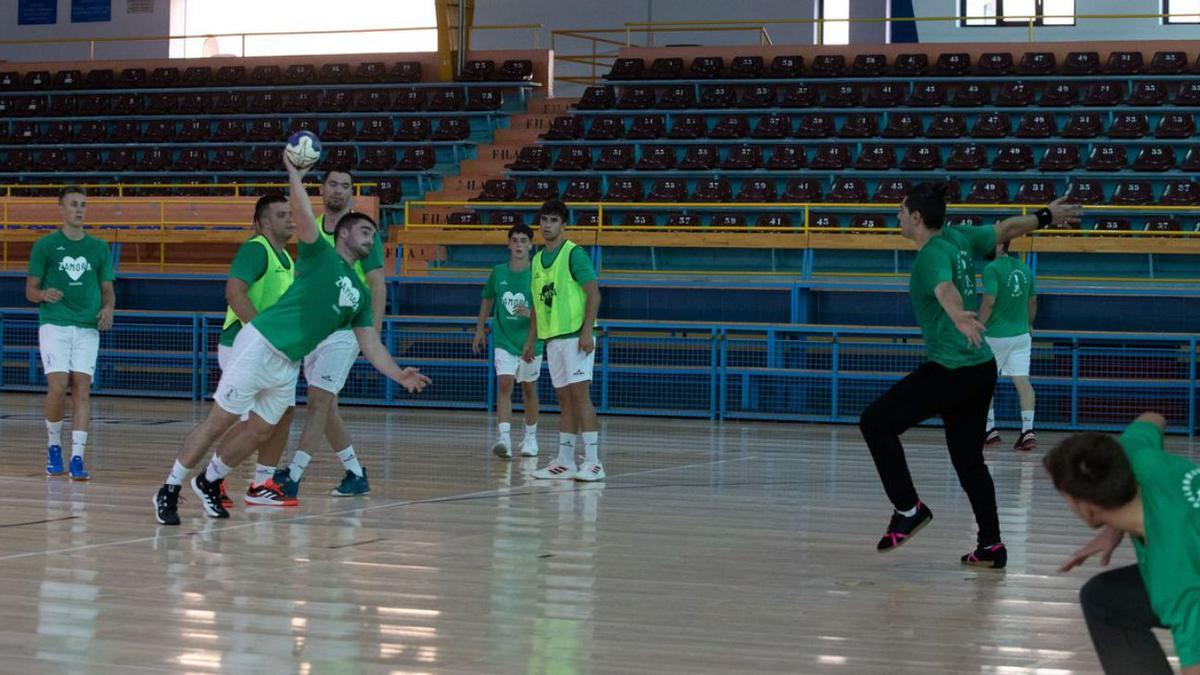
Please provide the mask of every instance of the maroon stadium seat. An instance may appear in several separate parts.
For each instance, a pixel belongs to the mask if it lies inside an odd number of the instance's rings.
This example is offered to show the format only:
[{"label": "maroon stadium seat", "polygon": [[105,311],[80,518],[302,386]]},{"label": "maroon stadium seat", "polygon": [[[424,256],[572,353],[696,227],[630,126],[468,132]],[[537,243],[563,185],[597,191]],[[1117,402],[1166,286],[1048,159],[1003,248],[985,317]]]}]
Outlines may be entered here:
[{"label": "maroon stadium seat", "polygon": [[1046,107],[1068,107],[1076,105],[1079,99],[1079,91],[1075,84],[1068,82],[1060,82],[1047,86],[1040,96],[1039,105]]},{"label": "maroon stadium seat", "polygon": [[1149,133],[1149,123],[1145,114],[1137,113],[1122,113],[1116,115],[1107,133],[1108,137],[1123,139],[1140,139]]},{"label": "maroon stadium seat", "polygon": [[436,154],[433,146],[412,146],[404,149],[401,157],[394,167],[397,171],[430,171],[434,168],[436,161]]},{"label": "maroon stadium seat", "polygon": [[691,140],[705,137],[708,132],[707,125],[703,117],[696,115],[683,115],[674,118],[670,129],[667,135],[668,138],[680,140]]},{"label": "maroon stadium seat", "polygon": [[[444,112],[450,112],[462,109],[463,105],[463,95],[461,89],[453,87],[435,89],[426,106],[429,111]],[[322,109],[332,111],[330,97],[336,97],[339,93],[345,96],[346,92],[334,91],[326,94],[322,101]]]},{"label": "maroon stadium seat", "polygon": [[533,67],[532,60],[528,59],[508,59],[503,62],[500,68],[493,77],[494,81],[505,82],[524,82],[532,81],[533,75]]},{"label": "maroon stadium seat", "polygon": [[784,87],[781,97],[779,105],[784,108],[806,108],[816,105],[818,98],[817,89],[813,86],[809,84],[797,84]]},{"label": "maroon stadium seat", "polygon": [[388,72],[387,77],[388,81],[398,83],[411,83],[420,82],[423,76],[421,62],[413,61],[407,61],[405,62],[396,62]]},{"label": "maroon stadium seat", "polygon": [[651,140],[661,138],[666,131],[664,115],[651,114],[653,115],[639,115],[635,116],[625,137],[632,140]]},{"label": "maroon stadium seat", "polygon": [[548,140],[577,140],[583,137],[584,131],[584,121],[582,117],[566,116],[557,116],[552,121],[549,129],[539,137]]},{"label": "maroon stadium seat", "polygon": [[747,86],[743,91],[741,96],[737,102],[737,106],[741,108],[762,108],[773,107],[776,103],[776,92],[775,87],[768,85]]},{"label": "maroon stadium seat", "polygon": [[428,140],[431,133],[430,122],[430,118],[420,117],[409,117],[407,118],[401,118],[399,126],[396,130],[394,138],[398,141],[411,142],[416,142]]},{"label": "maroon stadium seat", "polygon": [[645,67],[644,60],[640,58],[617,58],[610,72],[605,77],[610,80],[637,80],[643,78]]},{"label": "maroon stadium seat", "polygon": [[490,80],[495,72],[495,63],[491,60],[469,60],[464,65],[457,78],[459,81],[482,82]]},{"label": "maroon stadium seat", "polygon": [[1033,105],[1035,89],[1026,82],[1017,81],[1004,83],[1001,87],[996,99],[995,104],[1001,107],[1021,107]]},{"label": "maroon stadium seat", "polygon": [[999,53],[986,53],[980,56],[979,60],[976,64],[975,69],[976,74],[986,76],[1004,76],[1012,74],[1014,67],[1013,55],[1004,51]]},{"label": "maroon stadium seat", "polygon": [[1134,171],[1155,172],[1167,171],[1175,168],[1175,151],[1170,145],[1143,145],[1131,166]]},{"label": "maroon stadium seat", "polygon": [[886,203],[897,203],[902,202],[907,195],[911,187],[910,181],[903,179],[886,179],[880,181],[873,197],[873,202]]},{"label": "maroon stadium seat", "polygon": [[805,151],[800,145],[772,145],[770,156],[764,164],[764,168],[771,170],[782,170],[787,171],[800,169],[805,166],[807,160]]},{"label": "maroon stadium seat", "polygon": [[666,109],[685,109],[695,107],[694,88],[690,85],[674,85],[663,89],[656,106],[657,108]]},{"label": "maroon stadium seat", "polygon": [[863,100],[863,94],[862,89],[859,85],[853,84],[838,84],[828,86],[825,90],[824,106],[833,107],[839,108],[848,107],[855,107],[861,105]]},{"label": "maroon stadium seat", "polygon": [[537,179],[526,180],[519,198],[520,201],[530,201],[541,202],[553,199],[557,199],[559,195],[558,184],[557,180]]},{"label": "maroon stadium seat", "polygon": [[902,112],[888,113],[888,121],[881,135],[886,138],[914,138],[920,136],[923,131],[920,117],[914,114]]},{"label": "maroon stadium seat", "polygon": [[788,181],[780,201],[798,203],[820,202],[822,199],[822,190],[820,184],[817,180],[810,178],[795,178]]},{"label": "maroon stadium seat", "polygon": [[926,82],[915,84],[908,102],[908,105],[912,107],[938,107],[944,105],[947,99],[945,87],[942,84]]},{"label": "maroon stadium seat", "polygon": [[824,55],[819,55],[813,58],[809,71],[810,75],[816,77],[824,77],[835,78],[840,77],[844,74],[846,65],[845,57],[839,54],[833,55],[828,54]]},{"label": "maroon stadium seat", "polygon": [[969,74],[971,67],[971,59],[968,53],[944,53],[939,55],[934,65],[933,70],[933,75],[944,76],[961,77]]},{"label": "maroon stadium seat", "polygon": [[1094,82],[1086,90],[1081,102],[1083,106],[1112,107],[1121,104],[1124,98],[1125,85],[1121,83],[1107,82]]},{"label": "maroon stadium seat", "polygon": [[949,105],[957,107],[977,107],[991,104],[991,90],[986,84],[976,83],[965,83],[956,87]]},{"label": "maroon stadium seat", "polygon": [[1056,199],[1056,191],[1053,183],[1042,180],[1036,180],[1022,182],[1019,187],[1014,201],[1019,204],[1035,204],[1044,205]]},{"label": "maroon stadium seat", "polygon": [[1168,88],[1165,83],[1154,81],[1139,81],[1134,83],[1133,91],[1129,99],[1128,104],[1134,106],[1162,106],[1167,102],[1168,96]]},{"label": "maroon stadium seat", "polygon": [[1141,72],[1144,64],[1143,57],[1141,52],[1131,51],[1117,51],[1110,53],[1102,70],[1106,74],[1126,75],[1135,74]]},{"label": "maroon stadium seat", "polygon": [[[567,186],[562,195],[563,200],[569,202],[594,202],[600,200],[600,180],[596,178],[585,177],[583,178],[572,178],[567,180]],[[640,198],[640,183],[638,183],[638,195]]]},{"label": "maroon stadium seat", "polygon": [[794,78],[802,75],[804,67],[804,57],[797,55],[781,55],[774,57],[771,63],[768,76],[774,78]]},{"label": "maroon stadium seat", "polygon": [[623,171],[631,169],[634,163],[634,147],[629,145],[622,145],[618,146],[604,146],[592,168],[602,171]]},{"label": "maroon stadium seat", "polygon": [[755,224],[755,228],[765,228],[788,229],[793,228],[793,222],[792,218],[789,214],[779,213],[765,213],[759,215],[756,219]]},{"label": "maroon stadium seat", "polygon": [[1025,52],[1017,66],[1017,73],[1024,75],[1049,75],[1054,73],[1057,67],[1057,62],[1056,55],[1052,52]]},{"label": "maroon stadium seat", "polygon": [[516,171],[542,171],[548,168],[550,161],[550,152],[548,147],[539,145],[523,146],[518,152],[513,162],[505,164],[505,168]]},{"label": "maroon stadium seat", "polygon": [[1110,203],[1114,205],[1145,205],[1154,203],[1154,198],[1150,183],[1143,181],[1119,181],[1114,188]]},{"label": "maroon stadium seat", "polygon": [[888,219],[884,214],[875,213],[873,214],[861,214],[852,216],[849,226],[851,230],[864,230],[866,234],[877,232],[881,232],[889,228]]},{"label": "maroon stadium seat", "polygon": [[777,196],[776,187],[774,181],[767,180],[761,179],[754,179],[744,180],[735,198],[735,201],[749,203],[762,203],[775,201]]},{"label": "maroon stadium seat", "polygon": [[362,120],[362,128],[358,135],[357,140],[364,141],[382,141],[389,140],[393,137],[394,131],[393,125],[390,117],[369,117]]},{"label": "maroon stadium seat", "polygon": [[761,168],[763,154],[762,145],[742,144],[730,148],[725,161],[721,163],[721,170],[755,170]]},{"label": "maroon stadium seat", "polygon": [[907,147],[904,157],[900,164],[900,168],[906,171],[923,171],[937,169],[941,164],[940,152],[937,146],[930,144],[915,144]]},{"label": "maroon stadium seat", "polygon": [[1050,144],[1045,150],[1039,162],[1038,168],[1043,171],[1072,171],[1078,168],[1080,163],[1080,157],[1078,145],[1056,144]]},{"label": "maroon stadium seat", "polygon": [[959,113],[942,113],[934,116],[925,134],[928,138],[958,138],[963,136],[966,132],[966,123],[964,117]]},{"label": "maroon stadium seat", "polygon": [[1004,182],[991,180],[981,180],[973,184],[965,200],[965,203],[986,204],[990,204],[1005,203],[1009,201],[1007,186]]},{"label": "maroon stadium seat", "polygon": [[823,170],[842,170],[848,167],[851,162],[849,146],[839,145],[827,145],[819,145],[813,159],[810,164],[811,168]]},{"label": "maroon stadium seat", "polygon": [[838,203],[863,203],[868,201],[866,184],[863,180],[855,178],[843,178],[834,181],[832,188],[826,198],[827,202]]},{"label": "maroon stadium seat", "polygon": [[893,146],[879,143],[864,143],[854,163],[854,168],[864,170],[889,170],[896,167],[896,154]]},{"label": "maroon stadium seat", "polygon": [[1101,204],[1105,202],[1104,190],[1101,181],[1086,179],[1073,179],[1064,195],[1069,203],[1085,205]]},{"label": "maroon stadium seat", "polygon": [[1015,135],[1019,138],[1046,138],[1057,135],[1057,127],[1054,115],[1038,112],[1031,112],[1023,115],[1019,122]]},{"label": "maroon stadium seat", "polygon": [[849,115],[846,118],[838,132],[838,136],[842,138],[872,138],[878,135],[878,115],[871,113],[858,113]]},{"label": "maroon stadium seat", "polygon": [[647,79],[654,79],[658,80],[671,79],[677,79],[682,77],[684,65],[682,58],[674,57],[662,57],[654,59],[646,75]]},{"label": "maroon stadium seat", "polygon": [[806,114],[801,116],[799,123],[793,135],[798,138],[811,138],[815,139],[826,138],[834,134],[834,120],[831,115],[823,114]]},{"label": "maroon stadium seat", "polygon": [[585,147],[569,147],[561,149],[552,166],[552,170],[557,171],[585,171],[591,167],[591,152],[589,148]]},{"label": "maroon stadium seat", "polygon": [[994,171],[1024,171],[1032,168],[1034,164],[1031,148],[1028,144],[1005,144],[997,147],[991,166]]},{"label": "maroon stadium seat", "polygon": [[687,189],[685,181],[675,178],[661,178],[654,181],[652,185],[649,193],[646,197],[646,201],[651,202],[684,202],[688,201]]},{"label": "maroon stadium seat", "polygon": [[736,94],[736,90],[733,86],[727,85],[709,85],[701,87],[699,106],[700,108],[721,109],[733,107],[737,103]]},{"label": "maroon stadium seat", "polygon": [[1099,232],[1129,232],[1133,230],[1129,218],[1104,216],[1096,220],[1093,225],[1093,230]]},{"label": "maroon stadium seat", "polygon": [[1065,138],[1095,138],[1103,132],[1103,123],[1099,114],[1092,112],[1073,112],[1060,133]]},{"label": "maroon stadium seat", "polygon": [[869,87],[867,91],[865,105],[869,107],[894,107],[899,105],[904,101],[906,88],[902,85],[897,83],[880,83]]},{"label": "maroon stadium seat", "polygon": [[468,90],[465,105],[465,110],[472,111],[493,111],[500,110],[503,105],[503,94],[500,88],[492,87],[475,87]]},{"label": "maroon stadium seat", "polygon": [[1176,218],[1169,216],[1152,216],[1146,220],[1145,226],[1145,230],[1150,233],[1173,232],[1180,232],[1182,229],[1180,223]]},{"label": "maroon stadium seat", "polygon": [[1196,131],[1193,115],[1189,113],[1166,113],[1161,116],[1155,131],[1155,137],[1162,139],[1182,139],[1191,137]]},{"label": "maroon stadium seat", "polygon": [[1158,51],[1153,54],[1148,72],[1152,74],[1182,74],[1186,71],[1188,63],[1188,57],[1186,52],[1180,51]]},{"label": "maroon stadium seat", "polygon": [[761,77],[765,69],[765,64],[762,56],[739,56],[732,59],[729,68],[728,77],[733,78],[754,78]]},{"label": "maroon stadium seat", "polygon": [[490,179],[485,181],[483,188],[479,195],[469,201],[514,201],[517,197],[517,190],[516,181],[509,179]]},{"label": "maroon stadium seat", "polygon": [[1124,145],[1098,144],[1093,146],[1086,164],[1087,171],[1117,171],[1124,170],[1127,165],[1127,153]]},{"label": "maroon stadium seat", "polygon": [[[723,203],[732,201],[732,186],[728,180],[721,178],[709,178],[697,181],[695,190],[692,196],[692,200],[698,202],[718,202]],[[684,201],[681,199],[673,201]]]},{"label": "maroon stadium seat", "polygon": [[650,171],[665,171],[675,168],[675,152],[673,146],[663,145],[648,145],[642,147],[640,156],[634,166],[635,170]]},{"label": "maroon stadium seat", "polygon": [[850,74],[855,77],[879,77],[887,74],[887,57],[882,54],[859,54],[854,57],[851,65]]},{"label": "maroon stadium seat", "polygon": [[971,136],[975,138],[1001,138],[1006,137],[1011,134],[1011,122],[1007,114],[993,112],[981,114],[971,132]]},{"label": "maroon stadium seat", "polygon": [[946,162],[946,168],[951,171],[973,171],[981,169],[986,165],[987,156],[986,149],[980,145],[972,143],[968,144],[956,144],[952,148]]},{"label": "maroon stadium seat", "polygon": [[615,140],[621,138],[624,133],[624,126],[623,121],[620,117],[608,116],[598,116],[593,118],[584,138],[588,140]]},{"label": "maroon stadium seat", "polygon": [[678,163],[681,170],[698,171],[706,171],[711,170],[716,167],[719,157],[717,149],[713,146],[707,145],[689,145],[682,160]]},{"label": "maroon stadium seat", "polygon": [[1062,67],[1062,73],[1068,75],[1090,75],[1097,74],[1100,70],[1100,58],[1098,52],[1078,52],[1074,51],[1068,53]]},{"label": "maroon stadium seat", "polygon": [[901,54],[895,58],[892,70],[894,74],[900,76],[917,77],[926,75],[929,70],[929,62],[927,54],[921,53],[911,53],[907,54]]},{"label": "maroon stadium seat", "polygon": [[749,132],[749,122],[747,117],[740,115],[727,115],[718,119],[709,133],[709,138],[720,139],[737,139],[746,137]]},{"label": "maroon stadium seat", "polygon": [[396,112],[417,112],[423,110],[426,105],[426,96],[427,90],[408,87],[396,88],[392,97],[392,109]]},{"label": "maroon stadium seat", "polygon": [[[619,109],[632,110],[652,108],[655,101],[655,93],[653,87],[642,85],[630,85],[622,88],[620,96],[616,98],[615,107]],[[603,90],[601,95],[593,98],[591,104],[586,107],[579,105],[575,106],[580,109],[606,109],[614,106],[611,87],[589,87],[585,92],[585,97],[588,91],[597,90]]]},{"label": "maroon stadium seat", "polygon": [[1174,180],[1167,183],[1158,204],[1164,206],[1192,206],[1200,204],[1200,185],[1190,180]]},{"label": "maroon stadium seat", "polygon": [[760,139],[782,139],[791,135],[792,130],[790,117],[776,113],[763,116],[755,126],[750,135],[751,138]]}]

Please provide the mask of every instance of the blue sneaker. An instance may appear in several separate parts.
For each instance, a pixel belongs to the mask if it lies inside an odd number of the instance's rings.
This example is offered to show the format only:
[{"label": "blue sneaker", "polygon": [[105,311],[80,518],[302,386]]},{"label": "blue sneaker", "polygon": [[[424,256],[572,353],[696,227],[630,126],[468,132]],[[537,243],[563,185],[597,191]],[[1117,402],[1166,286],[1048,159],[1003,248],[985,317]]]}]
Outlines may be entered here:
[{"label": "blue sneaker", "polygon": [[300,481],[293,481],[290,477],[290,470],[287,468],[281,468],[276,470],[273,476],[273,480],[279,488],[282,494],[286,497],[293,499],[298,498],[299,484],[303,479]]},{"label": "blue sneaker", "polygon": [[344,477],[338,487],[331,491],[331,496],[346,497],[360,496],[368,494],[370,490],[365,467],[362,476],[358,476],[352,472],[347,470]]},{"label": "blue sneaker", "polygon": [[90,473],[86,470],[82,456],[72,456],[70,461],[69,468],[70,481],[86,481],[90,480]]},{"label": "blue sneaker", "polygon": [[65,471],[62,456],[62,448],[58,445],[49,445],[47,453],[47,457],[46,472],[48,476],[56,476],[63,475]]}]

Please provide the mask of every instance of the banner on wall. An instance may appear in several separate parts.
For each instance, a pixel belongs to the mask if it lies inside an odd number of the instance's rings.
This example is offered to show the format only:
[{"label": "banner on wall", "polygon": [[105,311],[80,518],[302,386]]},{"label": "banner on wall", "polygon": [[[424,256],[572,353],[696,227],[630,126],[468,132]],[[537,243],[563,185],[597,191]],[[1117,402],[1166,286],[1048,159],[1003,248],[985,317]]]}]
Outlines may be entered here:
[{"label": "banner on wall", "polygon": [[71,0],[71,23],[106,22],[111,21],[111,12],[112,0]]},{"label": "banner on wall", "polygon": [[41,25],[57,23],[57,0],[18,0],[18,25]]}]

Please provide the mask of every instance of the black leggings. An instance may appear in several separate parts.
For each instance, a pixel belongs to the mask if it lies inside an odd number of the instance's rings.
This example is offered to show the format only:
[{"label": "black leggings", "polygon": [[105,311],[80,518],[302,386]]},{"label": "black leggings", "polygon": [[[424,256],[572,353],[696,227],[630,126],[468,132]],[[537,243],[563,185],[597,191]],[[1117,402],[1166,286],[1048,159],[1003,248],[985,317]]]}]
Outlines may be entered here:
[{"label": "black leggings", "polygon": [[987,412],[993,395],[997,377],[995,360],[990,360],[980,365],[952,369],[927,361],[873,402],[862,414],[859,425],[871,453],[887,495],[897,509],[907,510],[916,505],[918,498],[899,437],[906,430],[934,416],[940,416],[944,421],[946,441],[952,463],[975,514],[980,545],[990,545],[1001,541],[994,485],[983,455]]},{"label": "black leggings", "polygon": [[1080,591],[1081,607],[1104,673],[1137,673],[1147,675],[1171,675],[1173,671],[1152,629],[1164,627],[1152,609],[1144,583],[1137,566],[1133,565],[1101,573],[1084,584]]}]

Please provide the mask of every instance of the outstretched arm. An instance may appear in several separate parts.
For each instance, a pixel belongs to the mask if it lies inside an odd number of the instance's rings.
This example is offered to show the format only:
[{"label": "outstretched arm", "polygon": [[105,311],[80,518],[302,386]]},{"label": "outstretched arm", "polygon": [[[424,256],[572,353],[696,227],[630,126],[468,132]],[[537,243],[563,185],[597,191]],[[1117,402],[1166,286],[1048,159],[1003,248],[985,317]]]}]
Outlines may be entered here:
[{"label": "outstretched arm", "polygon": [[[1039,228],[1039,220],[1035,214],[1010,217],[994,224],[996,235],[996,243],[1001,244],[1025,235]],[[1047,207],[1051,215],[1051,220],[1049,224],[1076,224],[1080,222],[1081,206],[1073,204],[1067,204],[1064,197],[1051,202]]]},{"label": "outstretched arm", "polygon": [[308,173],[309,169],[299,169],[286,159],[286,153],[284,163],[288,173],[290,187],[289,196],[292,218],[297,227],[296,233],[299,241],[308,244],[316,242],[319,235],[317,229],[316,219],[306,190],[303,184],[303,177]]},{"label": "outstretched arm", "polygon": [[1140,415],[1135,421],[1140,422],[1146,422],[1155,425],[1161,432],[1165,432],[1167,425],[1167,421],[1165,417],[1159,413],[1147,411]]},{"label": "outstretched arm", "polygon": [[430,378],[422,374],[415,368],[400,368],[380,340],[378,332],[372,327],[354,327],[354,331],[362,354],[379,372],[395,382],[403,386],[411,393],[419,393],[431,382]]}]

